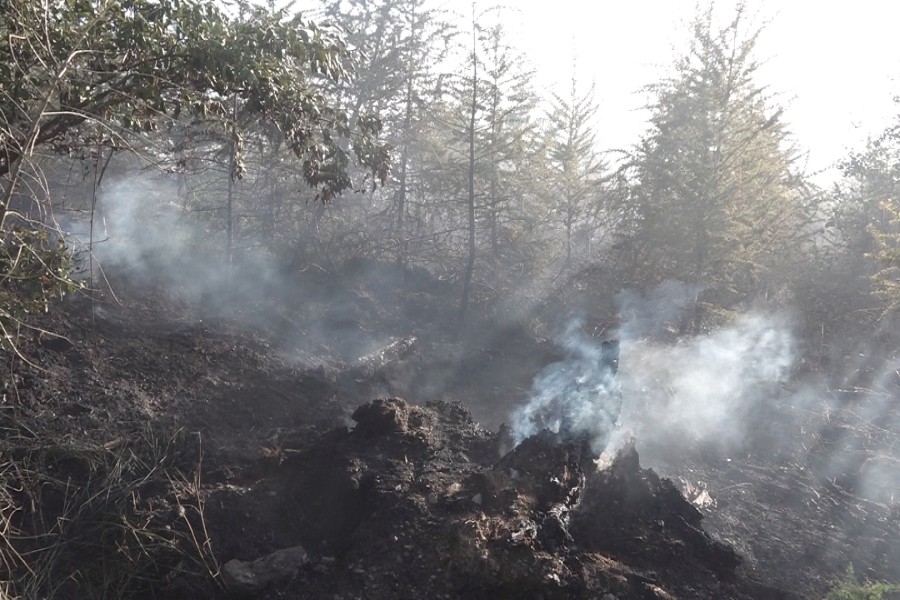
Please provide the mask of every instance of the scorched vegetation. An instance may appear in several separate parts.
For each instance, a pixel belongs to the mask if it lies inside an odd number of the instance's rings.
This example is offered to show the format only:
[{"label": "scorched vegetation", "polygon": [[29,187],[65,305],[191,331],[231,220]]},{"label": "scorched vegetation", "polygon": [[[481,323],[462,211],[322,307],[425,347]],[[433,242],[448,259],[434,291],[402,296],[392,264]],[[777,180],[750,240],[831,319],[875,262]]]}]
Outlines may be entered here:
[{"label": "scorched vegetation", "polygon": [[898,366],[900,126],[891,127],[842,162],[842,178],[823,190],[803,170],[803,148],[760,75],[756,45],[761,33],[746,10],[699,9],[690,26],[690,42],[661,80],[647,83],[649,122],[630,147],[611,152],[596,125],[600,90],[572,73],[565,90],[542,90],[510,31],[507,9],[470,6],[461,17],[424,0],[324,0],[304,14],[287,5],[176,0],[0,0],[0,598],[36,598],[891,598],[900,580],[900,378]]}]

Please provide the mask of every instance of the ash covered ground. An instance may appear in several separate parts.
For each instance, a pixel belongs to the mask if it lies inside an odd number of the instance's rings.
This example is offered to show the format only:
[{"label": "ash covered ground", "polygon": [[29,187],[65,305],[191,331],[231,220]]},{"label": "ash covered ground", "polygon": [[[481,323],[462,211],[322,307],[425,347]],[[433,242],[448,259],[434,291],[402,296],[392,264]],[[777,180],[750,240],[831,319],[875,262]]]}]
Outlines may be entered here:
[{"label": "ash covered ground", "polygon": [[[896,401],[867,414],[860,398],[821,397],[788,378],[755,386],[768,404],[751,403],[742,388],[722,388],[744,407],[727,404],[721,416],[683,405],[700,376],[628,378],[629,367],[664,360],[660,346],[623,344],[621,421],[602,458],[588,440],[514,426],[515,418],[539,396],[550,365],[565,364],[573,350],[520,322],[496,325],[485,319],[460,334],[455,330],[447,287],[423,274],[400,273],[382,265],[357,266],[331,276],[309,273],[297,277],[297,288],[255,300],[181,296],[145,280],[113,279],[116,295],[67,299],[43,327],[64,337],[37,332],[21,346],[34,365],[9,362],[4,375],[3,404],[4,454],[25,470],[4,470],[4,577],[28,597],[85,598],[115,587],[123,597],[146,598],[821,598],[849,563],[866,579],[900,581],[900,511],[891,494],[897,475]],[[765,331],[757,335],[750,354],[781,345]],[[768,367],[756,362],[750,377],[760,383]]]}]

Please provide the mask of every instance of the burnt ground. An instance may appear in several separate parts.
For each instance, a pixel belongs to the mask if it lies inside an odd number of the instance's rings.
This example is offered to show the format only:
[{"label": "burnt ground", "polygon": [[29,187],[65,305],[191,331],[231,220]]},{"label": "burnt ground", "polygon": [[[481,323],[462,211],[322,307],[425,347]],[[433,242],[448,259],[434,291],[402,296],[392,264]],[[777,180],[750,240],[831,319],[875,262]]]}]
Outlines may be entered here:
[{"label": "burnt ground", "polygon": [[[803,457],[752,453],[730,457],[700,451],[674,457],[660,469],[670,480],[643,466],[632,445],[600,469],[583,444],[544,433],[512,450],[508,431],[492,429],[527,394],[532,376],[559,353],[518,326],[472,328],[491,331],[477,340],[454,334],[448,290],[427,281],[374,287],[350,272],[338,282],[307,281],[305,296],[295,302],[272,296],[252,304],[177,299],[144,282],[117,284],[117,297],[67,299],[41,326],[64,337],[34,332],[20,346],[34,366],[10,362],[3,373],[0,424],[4,430],[0,504],[4,535],[0,553],[7,593],[23,597],[488,598],[819,598],[850,563],[868,579],[900,581],[900,510],[882,497],[866,500],[847,478],[816,468],[814,452]],[[267,567],[271,582],[249,562],[297,546],[286,568]],[[826,431],[820,451],[833,450]]]}]

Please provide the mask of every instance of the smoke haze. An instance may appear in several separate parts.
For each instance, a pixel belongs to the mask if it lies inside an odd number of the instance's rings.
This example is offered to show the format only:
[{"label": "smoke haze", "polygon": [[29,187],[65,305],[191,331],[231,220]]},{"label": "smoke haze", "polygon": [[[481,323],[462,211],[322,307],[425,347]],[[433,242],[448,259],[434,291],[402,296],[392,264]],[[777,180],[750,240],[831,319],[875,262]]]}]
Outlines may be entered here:
[{"label": "smoke haze", "polygon": [[736,450],[746,439],[750,428],[775,398],[784,396],[778,385],[787,381],[795,358],[795,344],[786,320],[782,317],[752,313],[741,316],[733,325],[707,335],[668,345],[649,339],[623,338],[623,385],[628,402],[626,427],[633,428],[638,441],[656,445],[690,447],[714,445],[724,450]]},{"label": "smoke haze", "polygon": [[[512,422],[518,440],[545,428],[560,432],[562,416],[569,410],[574,417],[574,429],[589,436],[598,454],[614,439],[613,447],[629,434],[635,436],[638,445],[650,450],[648,458],[652,461],[655,449],[665,456],[675,447],[684,448],[712,445],[732,451],[747,439],[748,431],[776,396],[782,395],[777,386],[787,381],[795,360],[795,343],[786,317],[751,312],[738,318],[734,324],[710,334],[672,343],[662,341],[681,319],[686,308],[696,301],[700,288],[669,282],[643,295],[632,292],[618,294],[620,326],[616,334],[622,349],[622,369],[617,377],[598,366],[602,352],[601,341],[585,335],[580,319],[571,322],[557,340],[567,358],[547,366],[535,377],[529,401],[513,415]],[[623,426],[614,433],[621,409]]]},{"label": "smoke haze", "polygon": [[[695,304],[703,288],[669,281],[643,294],[628,290],[618,293],[618,328],[607,336],[621,340],[621,370],[615,375],[602,367],[602,340],[587,334],[582,319],[571,320],[555,339],[564,357],[547,365],[534,377],[527,401],[509,418],[518,442],[544,428],[586,436],[595,452],[612,451],[632,435],[645,463],[659,467],[676,464],[684,453],[710,447],[725,456],[764,446],[770,452],[796,453],[813,447],[812,465],[824,478],[856,477],[853,483],[868,495],[890,501],[900,481],[900,467],[890,453],[873,454],[862,447],[859,431],[889,447],[895,427],[893,386],[897,379],[895,364],[882,364],[869,376],[871,392],[848,413],[839,411],[840,405],[824,382],[788,383],[800,355],[788,315],[752,311],[736,318],[732,324],[706,335],[676,339],[687,310]],[[364,326],[381,301],[368,295],[308,289],[279,270],[263,255],[245,254],[239,278],[224,264],[223,234],[209,235],[197,227],[191,214],[171,200],[178,197],[175,178],[157,175],[110,179],[105,185],[94,228],[94,253],[104,268],[202,305],[201,317],[229,313],[249,324],[279,332],[300,363],[321,364],[328,353],[350,362],[412,333],[412,325],[398,321],[389,338]],[[450,351],[438,368],[419,372],[420,365],[398,369],[384,394],[401,392],[439,398],[454,370]],[[849,360],[847,370],[854,373],[870,369],[875,350],[862,350]],[[311,297],[318,303],[327,297],[327,313],[307,314],[300,307]],[[71,225],[74,235],[86,246],[88,228]],[[386,279],[382,283],[387,298],[400,283]],[[840,385],[853,389],[857,381],[849,374]],[[286,301],[295,303],[286,310],[277,307]],[[259,306],[270,298],[272,306]],[[823,436],[830,446],[821,447]]]},{"label": "smoke haze", "polygon": [[585,334],[582,320],[575,320],[569,324],[559,341],[566,352],[566,359],[546,366],[534,379],[530,401],[513,416],[513,431],[517,443],[545,428],[564,435],[586,436],[595,452],[601,453],[606,447],[615,427],[622,404],[622,394],[613,371],[605,365],[603,347]]},{"label": "smoke haze", "polygon": [[[128,280],[183,303],[187,309],[177,314],[180,320],[208,321],[220,317],[232,318],[244,325],[265,330],[292,361],[309,366],[354,360],[395,339],[380,332],[368,332],[364,325],[377,306],[372,298],[349,290],[311,284],[315,274],[301,277],[301,270],[277,264],[271,256],[254,248],[256,241],[243,232],[233,264],[229,265],[225,255],[225,233],[215,227],[218,220],[212,219],[213,232],[203,228],[197,215],[178,203],[178,183],[175,177],[160,173],[108,178],[104,184],[94,219],[92,251],[95,258],[92,272],[95,287],[105,287],[107,274],[113,293]],[[72,246],[85,250],[89,247],[90,231],[87,223],[72,221],[66,226]],[[378,283],[386,290],[397,284],[393,279]],[[89,270],[86,258],[80,268],[86,278]],[[209,215],[203,215],[203,220],[210,221]]]}]

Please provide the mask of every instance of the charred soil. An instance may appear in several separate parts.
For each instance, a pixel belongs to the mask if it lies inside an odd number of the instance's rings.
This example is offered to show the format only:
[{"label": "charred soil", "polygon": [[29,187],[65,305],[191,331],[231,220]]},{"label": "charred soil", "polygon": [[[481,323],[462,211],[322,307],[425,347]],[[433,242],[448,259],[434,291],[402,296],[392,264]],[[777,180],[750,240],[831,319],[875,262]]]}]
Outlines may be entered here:
[{"label": "charred soil", "polygon": [[[41,325],[48,331],[23,339],[20,348],[33,364],[10,359],[4,369],[0,421],[3,431],[0,510],[5,534],[0,549],[5,593],[27,597],[226,598],[822,598],[831,578],[850,562],[870,578],[899,580],[900,512],[885,503],[863,500],[834,482],[828,489],[807,465],[694,456],[667,470],[671,480],[643,467],[632,444],[600,463],[586,445],[544,431],[513,448],[507,429],[492,431],[505,414],[527,395],[530,379],[559,352],[518,325],[499,326],[476,344],[455,338],[448,324],[432,325],[446,311],[446,293],[435,283],[372,287],[351,273],[319,295],[310,293],[301,307],[276,299],[240,309],[255,316],[253,328],[239,311],[208,316],[201,306],[136,283],[119,286],[117,300],[79,297],[64,302]],[[330,330],[322,329],[337,301],[354,308]]]}]

